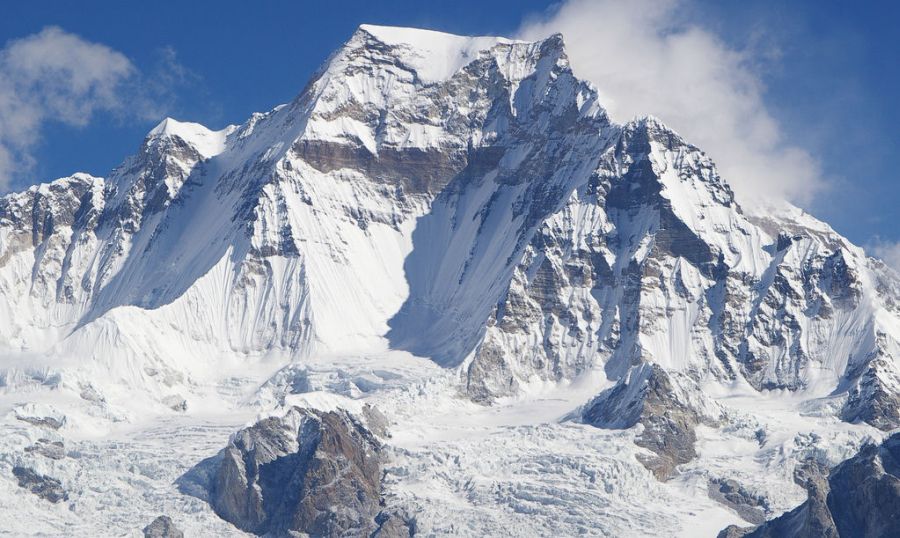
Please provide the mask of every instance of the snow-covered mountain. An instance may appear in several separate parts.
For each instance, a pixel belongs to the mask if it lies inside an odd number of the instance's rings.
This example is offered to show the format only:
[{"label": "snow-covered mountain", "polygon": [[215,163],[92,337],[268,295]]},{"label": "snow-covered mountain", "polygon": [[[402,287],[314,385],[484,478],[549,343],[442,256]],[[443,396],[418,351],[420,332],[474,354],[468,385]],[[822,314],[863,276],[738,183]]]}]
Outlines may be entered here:
[{"label": "snow-covered mountain", "polygon": [[[138,152],[105,178],[78,174],[0,198],[0,378],[10,434],[0,466],[31,469],[30,481],[57,480],[76,507],[50,514],[10,472],[4,479],[0,511],[25,501],[44,525],[26,532],[84,531],[114,524],[98,518],[71,523],[81,510],[97,508],[97,490],[73,482],[103,477],[114,444],[142,466],[158,466],[159,456],[123,442],[122,431],[152,431],[183,449],[181,472],[200,461],[192,435],[213,447],[225,446],[227,432],[257,414],[321,413],[341,409],[343,425],[370,403],[386,416],[378,447],[384,471],[378,503],[389,508],[374,528],[434,534],[522,534],[532,530],[642,535],[676,528],[693,533],[700,519],[713,534],[730,523],[773,517],[803,501],[803,488],[792,481],[794,466],[811,457],[826,468],[849,456],[867,439],[900,426],[900,281],[893,272],[813,217],[785,203],[743,209],[709,157],[652,116],[619,125],[610,120],[592,87],[571,72],[562,35],[534,43],[363,25],[323,66],[294,101],[219,131],[167,118],[147,135]],[[144,475],[152,486],[127,480],[110,495],[144,495],[115,525],[153,519],[141,511],[194,512],[193,533],[236,533],[259,524],[226,525],[204,503],[179,493],[177,502],[147,493],[176,487],[166,472]],[[78,443],[78,457],[38,458],[51,442]]]}]

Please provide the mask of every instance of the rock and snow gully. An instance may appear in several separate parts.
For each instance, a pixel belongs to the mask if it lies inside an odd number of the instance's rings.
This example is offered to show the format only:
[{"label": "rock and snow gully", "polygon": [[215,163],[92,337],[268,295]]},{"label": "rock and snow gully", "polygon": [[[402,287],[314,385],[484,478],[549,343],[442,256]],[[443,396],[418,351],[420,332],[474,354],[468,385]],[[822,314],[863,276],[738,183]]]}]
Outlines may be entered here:
[{"label": "rock and snow gully", "polygon": [[[0,528],[14,535],[149,535],[494,536],[573,535],[620,536],[784,535],[790,527],[841,535],[853,524],[870,536],[889,536],[897,503],[895,438],[875,447],[900,425],[900,281],[895,273],[813,217],[787,204],[743,208],[708,156],[652,116],[620,125],[609,119],[594,89],[572,72],[561,35],[533,42],[364,25],[332,55],[294,101],[219,131],[168,118],[150,132],[138,151],[104,179],[80,173],[0,198]],[[847,504],[848,488],[879,496],[880,502],[863,511]],[[878,486],[860,485],[877,474]]]}]

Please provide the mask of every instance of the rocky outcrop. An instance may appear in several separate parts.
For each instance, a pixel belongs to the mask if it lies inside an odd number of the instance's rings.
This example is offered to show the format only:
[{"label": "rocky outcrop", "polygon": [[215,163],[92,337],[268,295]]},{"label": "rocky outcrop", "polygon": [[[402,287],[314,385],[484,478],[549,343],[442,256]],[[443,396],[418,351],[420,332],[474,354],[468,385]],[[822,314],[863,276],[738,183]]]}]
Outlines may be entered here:
[{"label": "rocky outcrop", "polygon": [[712,479],[709,484],[709,497],[727,506],[739,514],[744,520],[757,525],[765,522],[767,510],[768,509],[766,499],[753,494],[736,481],[732,479]]},{"label": "rocky outcrop", "polygon": [[378,527],[370,538],[410,538],[416,535],[416,530],[415,519],[405,515],[386,512],[381,512],[375,519]]},{"label": "rocky outcrop", "polygon": [[66,458],[66,453],[64,443],[61,441],[53,441],[43,438],[39,438],[36,443],[25,448],[26,452],[39,454],[49,459],[60,460]]},{"label": "rocky outcrop", "polygon": [[857,455],[835,467],[827,478],[811,476],[807,480],[808,500],[797,508],[754,529],[742,529],[732,526],[719,533],[720,538],[779,538],[783,537],[812,538],[816,537],[865,538],[884,538],[900,536],[900,434],[895,434],[879,445],[871,444],[864,446]]},{"label": "rocky outcrop", "polygon": [[662,368],[655,364],[641,364],[634,367],[614,386],[604,391],[593,400],[587,404],[582,413],[582,419],[587,423],[601,428],[614,429],[628,429],[640,423],[644,428],[635,440],[636,444],[652,452],[653,456],[639,455],[638,459],[661,480],[671,478],[675,473],[676,467],[695,458],[696,425],[713,422],[713,418],[705,415],[699,407],[691,402],[686,389]]},{"label": "rocky outcrop", "polygon": [[848,397],[841,413],[841,418],[849,422],[864,422],[885,431],[900,427],[900,374],[894,360],[898,353],[897,344],[885,334],[877,334],[876,341],[877,348],[864,366],[863,372],[857,376],[848,392]]},{"label": "rocky outcrop", "polygon": [[157,518],[143,529],[144,537],[147,538],[184,538],[184,533],[176,527],[172,519],[168,516],[162,515]]},{"label": "rocky outcrop", "polygon": [[35,426],[42,427],[54,430],[57,430],[65,424],[65,419],[49,416],[45,417],[23,416],[17,416],[16,418],[21,421],[26,422]]},{"label": "rocky outcrop", "polygon": [[360,536],[380,532],[380,536],[403,536],[402,527],[409,536],[409,523],[381,512],[382,444],[360,420],[344,410],[325,412],[294,407],[281,417],[270,417],[236,433],[222,452],[211,461],[204,462],[183,478],[182,487],[190,492],[190,483],[199,484],[204,489],[208,501],[219,516],[245,531],[260,535],[285,535],[291,533],[305,533],[315,536]]},{"label": "rocky outcrop", "polygon": [[13,474],[17,479],[19,486],[44,499],[53,503],[57,503],[68,499],[68,495],[63,488],[61,483],[58,479],[43,475],[28,467],[17,466],[12,469]]}]

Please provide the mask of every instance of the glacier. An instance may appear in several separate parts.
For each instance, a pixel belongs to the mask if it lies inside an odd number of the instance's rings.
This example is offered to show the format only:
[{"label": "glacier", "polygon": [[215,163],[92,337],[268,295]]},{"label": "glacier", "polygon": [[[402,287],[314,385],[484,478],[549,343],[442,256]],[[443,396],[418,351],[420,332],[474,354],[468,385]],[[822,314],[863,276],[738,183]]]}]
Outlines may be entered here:
[{"label": "glacier", "polygon": [[[296,408],[357,414],[370,405],[385,416],[383,504],[415,519],[415,533],[426,535],[714,535],[729,525],[747,526],[791,510],[807,498],[794,472],[811,460],[828,469],[900,426],[900,280],[892,270],[802,210],[784,202],[743,206],[708,156],[651,115],[618,125],[608,117],[595,89],[571,70],[560,34],[535,42],[363,25],[325,63],[295,100],[218,131],[167,117],[106,179],[81,173],[0,197],[0,428],[0,526],[17,535],[134,533],[164,513],[189,535],[244,535],[219,517],[208,503],[179,489],[179,477],[226,445],[232,432],[267,417],[287,416]],[[54,504],[19,486],[12,469],[25,468],[60,482],[69,498]],[[722,497],[721,484],[736,484],[741,496]]]}]

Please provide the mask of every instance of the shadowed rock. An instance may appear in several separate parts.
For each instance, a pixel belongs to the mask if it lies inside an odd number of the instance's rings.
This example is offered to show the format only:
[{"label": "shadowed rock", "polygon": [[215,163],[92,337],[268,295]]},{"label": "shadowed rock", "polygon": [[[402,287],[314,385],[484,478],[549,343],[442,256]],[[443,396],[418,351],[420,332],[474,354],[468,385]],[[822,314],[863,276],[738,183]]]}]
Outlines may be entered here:
[{"label": "shadowed rock", "polygon": [[604,391],[587,405],[582,416],[585,422],[600,428],[613,429],[628,429],[639,423],[645,428],[635,441],[636,444],[653,452],[655,456],[638,456],[639,461],[661,480],[672,478],[676,467],[695,458],[696,426],[705,420],[699,411],[684,401],[680,390],[663,368],[654,364],[642,364],[632,368],[616,385]]},{"label": "shadowed rock", "polygon": [[841,418],[848,422],[865,422],[884,431],[888,431],[900,426],[900,397],[894,388],[897,382],[894,371],[893,358],[890,354],[884,351],[886,337],[882,335],[877,335],[878,349],[874,357],[866,366],[863,372],[857,379],[849,391],[847,400],[841,412]]},{"label": "shadowed rock", "polygon": [[857,455],[840,464],[832,470],[827,480],[823,477],[811,477],[807,479],[808,500],[797,508],[756,528],[746,529],[730,526],[719,534],[720,538],[838,537],[843,538],[884,538],[900,536],[900,434],[895,434],[879,446],[872,444],[863,447]]},{"label": "shadowed rock", "polygon": [[[284,417],[270,417],[236,433],[221,454],[200,464],[179,480],[183,492],[205,497],[219,516],[245,531],[260,535],[281,535],[304,533],[315,536],[367,536],[377,532],[379,536],[408,536],[410,524],[389,515],[378,517],[381,510],[382,444],[357,418],[344,411],[324,412],[294,407]],[[399,528],[407,528],[405,535]]]},{"label": "shadowed rock", "polygon": [[39,454],[45,457],[56,460],[64,459],[66,455],[65,447],[62,441],[51,441],[47,439],[41,438],[35,444],[25,448],[26,452]]},{"label": "shadowed rock", "polygon": [[176,527],[171,518],[167,516],[159,516],[152,522],[143,529],[144,537],[147,538],[184,538],[184,533]]},{"label": "shadowed rock", "polygon": [[54,417],[49,417],[17,416],[16,418],[21,421],[26,422],[39,427],[45,427],[50,429],[57,430],[65,424],[65,420]]},{"label": "shadowed rock", "polygon": [[717,478],[709,482],[709,497],[727,506],[735,511],[745,520],[753,524],[761,524],[765,522],[767,506],[766,500],[749,492],[739,483],[732,479]]},{"label": "shadowed rock", "polygon": [[68,494],[63,490],[60,480],[40,474],[31,468],[16,466],[12,471],[17,480],[19,486],[28,490],[32,493],[52,503],[57,503],[68,499]]},{"label": "shadowed rock", "polygon": [[386,512],[382,512],[375,518],[379,528],[372,534],[372,538],[409,538],[415,535],[415,520],[406,516]]}]

